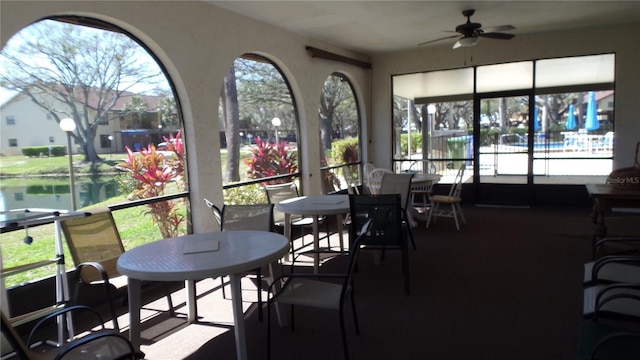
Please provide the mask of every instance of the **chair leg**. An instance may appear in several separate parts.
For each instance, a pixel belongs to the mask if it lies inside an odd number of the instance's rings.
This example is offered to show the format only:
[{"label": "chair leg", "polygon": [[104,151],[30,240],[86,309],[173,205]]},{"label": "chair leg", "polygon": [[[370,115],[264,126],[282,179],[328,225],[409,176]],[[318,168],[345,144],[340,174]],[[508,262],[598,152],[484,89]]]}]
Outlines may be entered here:
[{"label": "chair leg", "polygon": [[457,214],[455,202],[451,204],[452,213],[455,223],[457,229],[459,232],[460,228],[458,218],[458,214]]},{"label": "chair leg", "polygon": [[355,303],[354,295],[353,294],[353,289],[351,292],[351,301],[352,309],[354,320],[356,334],[358,335],[360,334],[359,325],[356,308]]},{"label": "chair leg", "polygon": [[262,306],[263,308],[262,297],[262,273],[261,268],[257,268],[256,270],[257,276],[257,289],[258,295],[257,293],[258,301],[258,316],[259,322],[263,322],[263,311]]},{"label": "chair leg", "polygon": [[271,302],[268,298],[267,303],[267,359],[269,360],[271,357]]},{"label": "chair leg", "polygon": [[220,278],[222,291],[223,297],[223,299],[226,299],[225,285],[224,280],[224,276],[221,276]]},{"label": "chair leg", "polygon": [[463,214],[462,210],[461,205],[460,203],[456,203],[457,209],[463,224],[466,224],[466,220]]},{"label": "chair leg", "polygon": [[345,360],[349,360],[349,354],[347,340],[344,318],[343,309],[341,308],[339,312],[339,317],[343,347],[344,355]]}]

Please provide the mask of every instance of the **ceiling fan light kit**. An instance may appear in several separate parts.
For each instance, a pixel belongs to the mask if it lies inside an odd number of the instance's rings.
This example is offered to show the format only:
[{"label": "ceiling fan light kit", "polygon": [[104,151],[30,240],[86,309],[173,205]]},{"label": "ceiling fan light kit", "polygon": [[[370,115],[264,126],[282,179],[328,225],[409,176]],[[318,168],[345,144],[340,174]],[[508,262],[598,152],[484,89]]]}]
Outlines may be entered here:
[{"label": "ceiling fan light kit", "polygon": [[495,32],[498,30],[500,31],[515,30],[514,25],[503,25],[491,27],[491,31],[487,29],[482,29],[482,24],[471,22],[470,17],[475,13],[474,9],[463,10],[462,14],[468,19],[466,23],[456,26],[455,32],[459,34],[425,42],[417,45],[422,46],[439,41],[458,37],[458,39],[453,46],[453,50],[460,47],[470,47],[475,45],[479,42],[479,38],[482,37],[491,39],[506,40],[512,39],[515,35],[501,32]]},{"label": "ceiling fan light kit", "polygon": [[[458,45],[464,47],[469,47],[473,46],[477,44],[479,40],[479,38],[475,36],[470,36],[472,37],[465,37],[458,40],[456,44],[460,44]],[[455,43],[454,46],[455,48]]]}]

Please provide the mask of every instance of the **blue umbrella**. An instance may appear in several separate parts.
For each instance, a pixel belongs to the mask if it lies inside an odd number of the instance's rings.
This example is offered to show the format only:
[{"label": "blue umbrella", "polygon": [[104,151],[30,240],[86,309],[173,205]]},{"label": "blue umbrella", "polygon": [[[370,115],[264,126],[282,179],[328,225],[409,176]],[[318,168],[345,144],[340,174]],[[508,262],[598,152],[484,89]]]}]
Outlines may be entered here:
[{"label": "blue umbrella", "polygon": [[595,97],[595,92],[590,91],[587,106],[586,118],[585,123],[585,129],[589,131],[597,130],[599,128],[599,124],[597,116],[597,105]]},{"label": "blue umbrella", "polygon": [[566,129],[571,130],[575,129],[576,128],[576,124],[574,112],[574,105],[570,103],[568,111],[568,115],[565,126],[566,126]]},{"label": "blue umbrella", "polygon": [[533,118],[534,126],[534,131],[539,131],[540,129],[540,125],[538,119],[538,110],[537,106],[535,107],[534,108],[534,120]]}]

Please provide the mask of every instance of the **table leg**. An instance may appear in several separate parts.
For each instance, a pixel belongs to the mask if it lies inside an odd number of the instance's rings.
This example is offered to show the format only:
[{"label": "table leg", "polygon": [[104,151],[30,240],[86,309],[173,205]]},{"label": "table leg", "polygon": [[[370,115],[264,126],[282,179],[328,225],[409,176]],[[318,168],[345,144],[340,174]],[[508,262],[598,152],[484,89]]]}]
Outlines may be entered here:
[{"label": "table leg", "polygon": [[290,260],[290,255],[293,251],[293,241],[291,235],[291,214],[289,213],[284,213],[284,235],[288,240],[291,245],[290,252],[285,255],[285,260],[288,261]]},{"label": "table leg", "polygon": [[140,319],[141,297],[141,281],[130,277],[128,277],[128,291],[129,313],[130,320],[129,329],[129,335],[130,341],[136,353],[140,353],[140,338],[141,328]]},{"label": "table leg", "polygon": [[320,258],[318,250],[319,252],[319,237],[318,220],[318,216],[313,216],[313,221],[312,226],[313,230],[314,244],[313,246],[315,254],[314,255],[314,267],[313,271],[315,275],[319,272],[319,266]]},{"label": "table leg", "polygon": [[244,314],[242,305],[241,282],[242,275],[238,274],[232,274],[230,277],[232,296],[232,303],[234,322],[234,328],[236,344],[237,359],[242,360],[247,360],[247,354],[245,333]]},{"label": "table leg", "polygon": [[194,323],[197,318],[197,303],[195,281],[193,280],[185,280],[185,288],[187,297],[186,302],[187,300],[187,319],[188,323]]},{"label": "table leg", "polygon": [[339,238],[340,246],[341,251],[344,252],[344,248],[343,229],[343,221],[342,214],[337,214],[336,218],[337,222],[337,229]]}]

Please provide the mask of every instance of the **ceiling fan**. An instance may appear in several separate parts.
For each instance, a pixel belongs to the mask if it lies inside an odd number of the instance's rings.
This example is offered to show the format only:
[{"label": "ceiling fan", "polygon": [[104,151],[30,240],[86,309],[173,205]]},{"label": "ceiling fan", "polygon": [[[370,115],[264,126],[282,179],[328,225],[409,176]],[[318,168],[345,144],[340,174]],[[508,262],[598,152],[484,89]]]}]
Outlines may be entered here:
[{"label": "ceiling fan", "polygon": [[471,22],[470,17],[475,13],[475,9],[470,9],[462,11],[463,16],[467,17],[467,22],[459,25],[455,28],[456,35],[449,36],[421,43],[417,45],[421,46],[433,43],[439,41],[459,37],[459,40],[453,45],[453,49],[461,47],[468,47],[476,45],[481,37],[494,39],[507,40],[511,39],[516,35],[499,32],[500,31],[507,31],[517,29],[512,25],[505,25],[490,27],[483,29],[481,24]]}]

